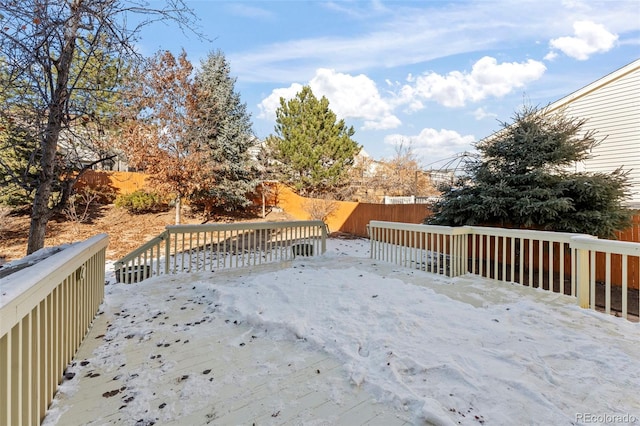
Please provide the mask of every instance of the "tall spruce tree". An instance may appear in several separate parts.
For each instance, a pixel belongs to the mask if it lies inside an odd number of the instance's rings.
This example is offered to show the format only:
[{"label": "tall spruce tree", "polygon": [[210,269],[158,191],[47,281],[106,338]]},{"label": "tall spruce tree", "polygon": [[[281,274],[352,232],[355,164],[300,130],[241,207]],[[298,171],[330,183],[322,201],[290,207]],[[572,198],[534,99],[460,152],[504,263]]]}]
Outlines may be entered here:
[{"label": "tall spruce tree", "polygon": [[352,138],[355,132],[353,127],[348,127],[343,120],[338,120],[335,114],[329,107],[329,102],[325,96],[318,100],[309,86],[304,86],[294,99],[287,101],[280,97],[280,106],[276,112],[275,134],[268,137],[267,142],[272,158],[275,162],[280,180],[297,190],[303,196],[318,196],[334,192],[348,182],[349,170],[361,148]]},{"label": "tall spruce tree", "polygon": [[231,77],[230,66],[221,50],[210,53],[201,63],[201,68],[197,73],[195,79],[196,101],[192,106],[191,112],[193,121],[189,131],[189,138],[208,152],[208,166],[214,174],[215,184],[195,194],[195,198],[206,199],[210,207],[229,211],[244,207],[250,204],[248,196],[255,188],[258,183],[257,163],[250,157],[250,148],[255,145],[256,139],[252,131],[252,123],[245,103],[241,102],[239,93],[235,91],[235,78]]},{"label": "tall spruce tree", "polygon": [[532,228],[570,232],[588,233],[602,237],[612,237],[616,230],[624,229],[629,223],[631,212],[622,206],[628,191],[627,174],[620,169],[610,173],[579,173],[570,171],[572,164],[588,159],[590,150],[597,142],[593,131],[582,131],[586,120],[571,118],[562,113],[548,114],[542,109],[526,106],[514,115],[512,124],[502,123],[503,129],[494,136],[479,142],[476,146],[481,155],[477,160],[469,162],[466,168],[466,176],[455,185],[446,189],[441,198],[433,207],[433,216],[427,219],[426,223],[457,226],[474,224]]}]

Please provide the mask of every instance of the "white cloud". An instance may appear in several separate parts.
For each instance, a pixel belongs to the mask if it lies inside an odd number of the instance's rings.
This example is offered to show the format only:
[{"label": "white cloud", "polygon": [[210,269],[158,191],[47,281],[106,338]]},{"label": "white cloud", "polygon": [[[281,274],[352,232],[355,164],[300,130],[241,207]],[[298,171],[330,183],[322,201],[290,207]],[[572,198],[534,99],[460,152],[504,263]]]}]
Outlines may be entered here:
[{"label": "white cloud", "polygon": [[233,3],[229,3],[229,9],[233,14],[249,18],[266,19],[270,19],[274,17],[273,13],[266,9],[245,4]]},{"label": "white cloud", "polygon": [[360,20],[370,19],[373,17],[383,14],[389,14],[389,9],[379,0],[374,0],[370,2],[356,2],[346,3],[338,1],[329,1],[321,3],[322,6],[341,15],[347,15],[355,19]]},{"label": "white cloud", "polygon": [[387,144],[395,145],[402,144],[411,146],[414,152],[420,159],[423,165],[427,166],[454,158],[459,154],[466,151],[474,151],[472,144],[475,140],[474,135],[460,135],[457,131],[444,129],[438,130],[430,128],[425,128],[417,135],[408,135],[394,134],[386,136],[384,140]]},{"label": "white cloud", "polygon": [[[520,63],[515,62],[498,64],[495,58],[484,56],[473,65],[471,72],[452,71],[446,75],[442,75],[432,72],[417,77],[413,77],[408,81],[414,85],[405,85],[399,93],[399,98],[406,102],[410,99],[413,101],[422,99],[427,100],[433,100],[447,107],[462,107],[468,102],[477,102],[490,97],[501,97],[511,92],[513,89],[523,87],[529,82],[539,79],[544,73],[546,69],[545,65],[541,62],[530,59],[526,62]],[[415,79],[412,83],[411,79]]]},{"label": "white cloud", "polygon": [[394,115],[387,115],[375,120],[365,120],[362,129],[365,130],[384,130],[396,128],[402,124],[400,119],[399,119]]},{"label": "white cloud", "polygon": [[339,73],[334,70],[324,69],[318,69],[315,76],[309,83],[311,88],[317,96],[325,96],[329,99],[331,108],[339,117],[361,119],[365,120],[365,128],[378,130],[394,128],[401,124],[399,119],[392,114],[392,108],[389,103],[382,99],[374,81],[363,74],[355,76]]},{"label": "white cloud", "polygon": [[484,108],[480,107],[475,110],[473,114],[476,120],[482,120],[486,118],[496,118],[498,114],[487,112]]},{"label": "white cloud", "polygon": [[[336,113],[339,119],[358,119],[364,122],[363,129],[381,130],[395,128],[401,124],[400,120],[392,113],[393,106],[386,100],[381,97],[375,82],[363,74],[355,76],[338,72],[334,70],[321,68],[317,70],[315,75],[308,84],[317,98],[324,96],[329,100],[331,110]],[[275,119],[275,111],[279,106],[279,98],[292,99],[303,87],[299,84],[292,84],[289,88],[274,89],[271,94],[258,105],[261,111],[258,118]]]},{"label": "white cloud", "polygon": [[589,21],[577,21],[573,23],[574,36],[559,37],[550,41],[550,46],[554,49],[559,50],[568,56],[578,60],[587,60],[592,54],[606,52],[613,48],[619,36],[610,32],[602,25]]},{"label": "white cloud", "polygon": [[303,86],[297,83],[292,83],[288,88],[278,88],[273,90],[270,95],[261,101],[258,105],[260,112],[257,117],[268,120],[276,120],[276,111],[280,106],[280,98],[287,100],[294,98],[296,94],[302,90]]},{"label": "white cloud", "polygon": [[[546,41],[558,36],[567,22],[596,20],[606,25],[609,30],[626,35],[638,31],[637,0],[616,0],[613,8],[610,1],[570,1],[563,4],[557,1],[524,0],[515,2],[511,0],[452,2],[443,8],[438,2],[402,2],[379,14],[371,13],[373,9],[368,2],[335,2],[326,4],[363,15],[355,19],[356,25],[350,27],[348,37],[344,33],[344,28],[327,25],[321,36],[301,38],[285,38],[270,44],[251,43],[249,50],[232,53],[228,57],[240,81],[289,82],[311,77],[318,67],[338,69],[343,72],[356,73],[376,69],[415,65],[435,59],[476,52],[507,49],[538,40]],[[335,10],[342,23],[348,12]]]}]

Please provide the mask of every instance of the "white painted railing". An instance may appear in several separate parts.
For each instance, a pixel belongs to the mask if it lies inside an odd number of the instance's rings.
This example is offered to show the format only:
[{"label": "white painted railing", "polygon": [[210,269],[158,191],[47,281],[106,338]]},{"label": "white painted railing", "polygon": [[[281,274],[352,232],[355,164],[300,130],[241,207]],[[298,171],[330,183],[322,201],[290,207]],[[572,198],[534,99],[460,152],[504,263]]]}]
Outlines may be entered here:
[{"label": "white painted railing", "polygon": [[428,226],[416,224],[376,221],[371,221],[368,226],[371,248],[371,254],[372,258],[389,262],[404,266],[453,277],[466,273],[467,229],[443,226]]},{"label": "white painted railing", "polygon": [[[640,292],[637,287],[640,282],[640,243],[593,239],[581,237],[573,237],[571,245],[577,251],[578,271],[579,302],[582,307],[596,309],[598,300],[604,298],[604,311],[610,314],[612,310],[612,300],[615,296],[619,296],[621,301],[620,311],[623,318],[628,318],[628,313],[632,312],[637,318],[640,307]],[[605,259],[604,271],[597,271],[598,264],[597,259],[598,255],[603,255]],[[636,289],[630,289],[629,283],[630,279],[634,281]],[[598,275],[604,276],[604,283],[597,282]],[[613,285],[615,270],[619,272],[616,277],[617,285]],[[603,291],[603,295],[597,295]]]},{"label": "white painted railing", "polygon": [[383,200],[383,204],[415,204],[415,196],[384,196]]},{"label": "white painted railing", "polygon": [[[640,280],[640,244],[598,239],[592,236],[581,234],[471,226],[452,227],[373,221],[369,223],[369,234],[371,241],[371,257],[404,266],[453,277],[467,273],[502,281],[519,283],[523,285],[577,297],[581,306],[602,309],[608,313],[615,311],[624,317],[637,316],[640,303],[638,284]],[[599,267],[598,257],[605,257],[605,267]],[[633,286],[628,285],[631,279]]]},{"label": "white painted railing", "polygon": [[310,221],[266,222],[245,222],[222,224],[184,225],[167,226],[165,232],[116,262],[114,266],[118,280],[125,283],[137,282],[153,275],[181,272],[211,271],[223,268],[245,267],[283,260],[289,260],[298,255],[317,255],[326,252],[327,229],[323,221]]},{"label": "white painted railing", "polygon": [[469,266],[469,273],[502,281],[519,283],[523,285],[569,295],[576,296],[576,276],[574,272],[576,267],[576,258],[575,251],[571,249],[571,242],[573,237],[579,236],[590,239],[596,238],[582,234],[472,226],[464,227],[468,229],[471,248]]},{"label": "white painted railing", "polygon": [[383,196],[383,204],[426,204],[437,200],[438,197],[428,196],[417,196],[411,195],[413,196]]},{"label": "white painted railing", "polygon": [[0,280],[0,361],[0,425],[36,425],[40,424],[62,378],[66,366],[70,362],[89,329],[104,295],[105,271],[105,253],[109,238],[103,234],[71,246],[34,265],[10,275]]}]

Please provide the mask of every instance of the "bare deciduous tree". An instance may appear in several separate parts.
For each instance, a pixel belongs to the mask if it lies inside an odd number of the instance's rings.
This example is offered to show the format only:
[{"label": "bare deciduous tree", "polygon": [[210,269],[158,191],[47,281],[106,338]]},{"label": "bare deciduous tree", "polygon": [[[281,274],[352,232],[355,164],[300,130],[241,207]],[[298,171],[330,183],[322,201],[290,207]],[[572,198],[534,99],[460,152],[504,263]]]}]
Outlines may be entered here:
[{"label": "bare deciduous tree", "polygon": [[194,123],[193,110],[197,101],[196,90],[192,80],[193,65],[187,60],[185,51],[176,59],[169,51],[159,53],[133,72],[127,92],[127,101],[128,107],[125,111],[126,118],[120,140],[132,166],[143,170],[150,175],[152,185],[161,192],[175,196],[176,208],[176,224],[180,222],[182,201],[197,192],[206,190],[215,183],[215,172],[208,166],[209,149],[204,141],[199,141],[189,137],[189,131]]},{"label": "bare deciduous tree", "polygon": [[401,143],[396,146],[394,157],[387,160],[375,161],[369,157],[359,158],[356,164],[351,171],[351,184],[348,191],[343,198],[356,198],[360,201],[369,202],[379,202],[384,195],[395,196],[428,196],[437,194],[438,192],[428,173],[422,170],[416,154],[412,146]]}]

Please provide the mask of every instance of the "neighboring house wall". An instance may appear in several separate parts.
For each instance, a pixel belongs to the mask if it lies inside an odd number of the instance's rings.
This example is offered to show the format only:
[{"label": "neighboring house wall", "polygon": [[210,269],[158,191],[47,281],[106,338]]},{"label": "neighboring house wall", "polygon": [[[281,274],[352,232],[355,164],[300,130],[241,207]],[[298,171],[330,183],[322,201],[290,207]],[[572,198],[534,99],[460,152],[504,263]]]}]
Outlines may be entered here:
[{"label": "neighboring house wall", "polygon": [[[76,128],[73,132],[66,129],[61,131],[58,143],[58,152],[63,155],[66,159],[73,167],[82,168],[91,165],[90,169],[97,170],[122,171],[130,171],[124,153],[119,150],[108,147],[108,139],[96,130],[85,130]],[[115,157],[96,163],[96,161],[107,158],[113,156]]]},{"label": "neighboring house wall", "polygon": [[590,172],[611,172],[622,165],[624,171],[629,171],[629,178],[632,185],[629,203],[631,207],[640,208],[640,59],[549,105],[546,110],[550,112],[564,111],[568,117],[588,119],[583,129],[597,131],[595,138],[603,141],[591,151],[592,157],[581,164],[576,165],[576,170]]}]

